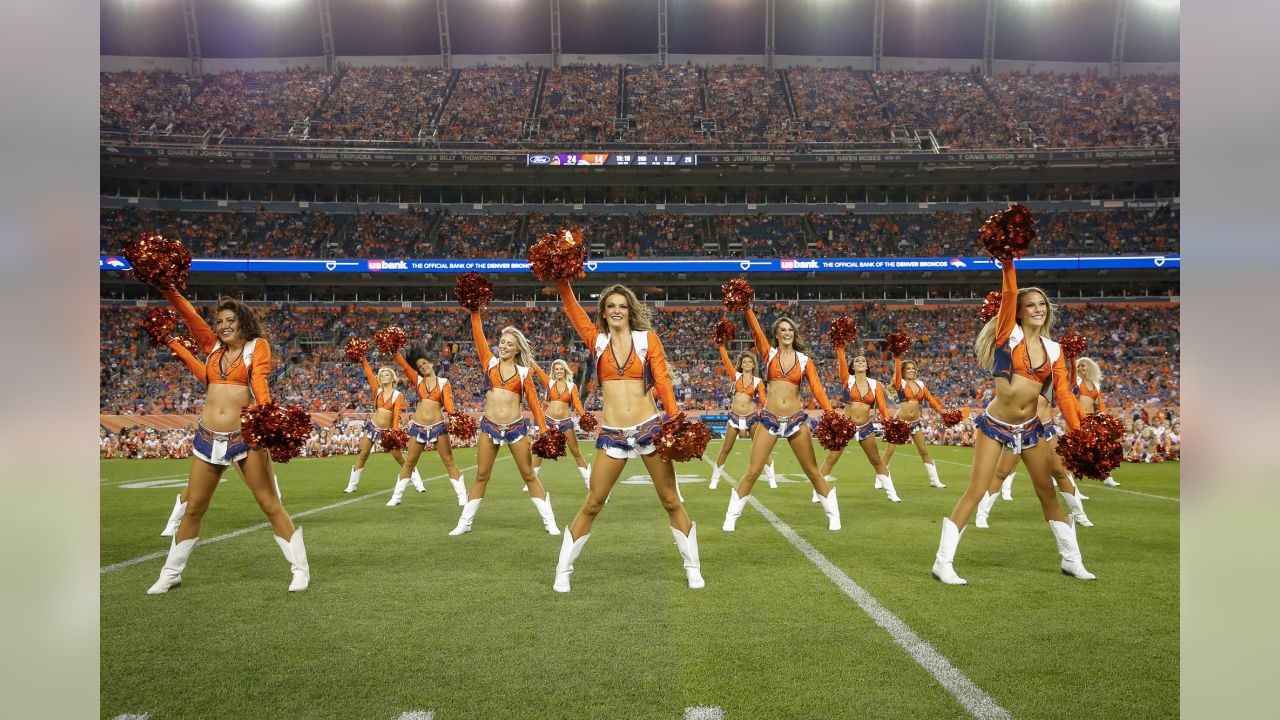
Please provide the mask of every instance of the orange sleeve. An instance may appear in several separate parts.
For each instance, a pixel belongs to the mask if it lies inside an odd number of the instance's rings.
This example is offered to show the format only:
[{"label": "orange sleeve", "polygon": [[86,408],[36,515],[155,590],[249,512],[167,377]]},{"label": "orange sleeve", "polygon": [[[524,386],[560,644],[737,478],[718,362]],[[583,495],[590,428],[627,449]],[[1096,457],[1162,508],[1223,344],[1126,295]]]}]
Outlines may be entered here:
[{"label": "orange sleeve", "polygon": [[416,371],[408,362],[398,350],[394,356],[396,361],[405,372],[410,382],[416,387],[419,381],[419,377]]},{"label": "orange sleeve", "polygon": [[547,428],[545,417],[540,403],[537,394],[536,388],[534,384],[534,374],[531,372],[525,376],[524,385],[524,392],[527,403],[536,421],[540,431],[545,432]]},{"label": "orange sleeve", "polygon": [[883,419],[890,419],[890,414],[887,407],[884,392],[884,386],[882,382],[876,384],[875,393],[875,399],[878,411]]},{"label": "orange sleeve", "polygon": [[721,343],[718,347],[720,355],[729,377],[734,377],[737,371],[730,359],[730,358],[725,347]]},{"label": "orange sleeve", "polygon": [[392,427],[398,429],[400,426],[402,413],[404,406],[404,393],[400,392],[396,398],[393,409]]},{"label": "orange sleeve", "polygon": [[937,412],[940,414],[944,412],[944,407],[937,398],[932,395],[932,394],[925,385],[924,389],[925,395],[925,399],[930,406]]},{"label": "orange sleeve", "polygon": [[258,338],[253,341],[257,343],[253,353],[250,377],[251,387],[255,401],[260,404],[272,401],[268,384],[268,379],[271,369],[271,356],[269,344],[262,338]]},{"label": "orange sleeve", "polygon": [[768,353],[772,348],[751,307],[749,305],[746,309],[746,315],[751,328],[756,347],[757,352],[761,357],[767,359]]},{"label": "orange sleeve", "polygon": [[596,339],[600,332],[598,328],[590,319],[578,302],[568,281],[562,279],[557,281],[557,286],[562,302],[563,308],[580,337],[586,344],[589,351],[593,351]]},{"label": "orange sleeve", "polygon": [[755,390],[758,401],[760,406],[763,407],[767,404],[766,395],[766,383],[763,380],[756,385]]},{"label": "orange sleeve", "polygon": [[670,381],[664,347],[655,332],[649,331],[648,335],[649,345],[647,358],[653,378],[657,397],[660,398],[667,413],[672,416],[676,415],[679,411]]},{"label": "orange sleeve", "polygon": [[1081,412],[1075,396],[1071,391],[1071,387],[1068,380],[1068,374],[1063,355],[1059,355],[1052,368],[1053,392],[1061,413],[1065,421],[1070,429],[1079,429]]},{"label": "orange sleeve", "polygon": [[[451,414],[455,412],[455,408],[452,391],[452,383],[444,383],[442,391],[442,404],[446,413]],[[438,378],[438,383],[441,382]]]},{"label": "orange sleeve", "polygon": [[486,371],[489,360],[493,358],[483,327],[481,316],[478,311],[471,311],[471,323],[473,338],[477,351],[480,363],[482,373]]},{"label": "orange sleeve", "polygon": [[837,359],[840,383],[842,387],[847,386],[849,378],[849,368],[845,350],[843,346],[838,346],[835,349]]},{"label": "orange sleeve", "polygon": [[575,385],[570,388],[570,394],[573,407],[580,417],[585,415],[586,413],[579,396],[578,387]]},{"label": "orange sleeve", "polygon": [[894,366],[894,372],[891,384],[896,389],[903,387],[903,379],[901,369],[901,358],[896,355],[893,356]]},{"label": "orange sleeve", "polygon": [[805,368],[805,376],[815,400],[824,411],[833,411],[817,372],[816,366],[811,357]]},{"label": "orange sleeve", "polygon": [[536,365],[532,365],[531,370],[549,391],[550,390],[551,384],[549,376]]},{"label": "orange sleeve", "polygon": [[206,381],[206,364],[194,356],[175,338],[170,338],[166,344],[170,349],[188,368],[199,381],[203,383]]},{"label": "orange sleeve", "polygon": [[1097,391],[1097,400],[1095,404],[1095,411],[1101,413],[1106,412],[1106,408],[1103,402],[1103,397],[1099,387]]},{"label": "orange sleeve", "polygon": [[376,402],[376,396],[380,389],[378,381],[370,366],[364,358],[362,358],[361,362],[365,376],[370,384],[371,390],[374,393]]},{"label": "orange sleeve", "polygon": [[1016,324],[1018,290],[1014,265],[1014,260],[1002,260],[1002,298],[997,323],[997,333],[994,347],[1001,347],[1007,343]]},{"label": "orange sleeve", "polygon": [[206,353],[212,352],[217,342],[217,337],[205,321],[194,308],[175,288],[170,287],[161,291],[166,299],[177,311],[201,348]]}]

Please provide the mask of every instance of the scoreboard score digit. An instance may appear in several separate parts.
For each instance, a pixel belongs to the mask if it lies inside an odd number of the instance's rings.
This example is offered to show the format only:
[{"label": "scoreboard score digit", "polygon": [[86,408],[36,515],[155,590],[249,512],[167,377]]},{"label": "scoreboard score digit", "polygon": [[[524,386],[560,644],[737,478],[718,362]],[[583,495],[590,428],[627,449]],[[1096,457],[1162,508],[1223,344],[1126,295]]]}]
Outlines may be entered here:
[{"label": "scoreboard score digit", "polygon": [[527,155],[527,165],[532,167],[547,166],[559,167],[568,166],[616,166],[639,167],[697,166],[697,158],[696,154],[670,153],[613,153],[592,152],[588,153],[566,153],[532,154]]}]

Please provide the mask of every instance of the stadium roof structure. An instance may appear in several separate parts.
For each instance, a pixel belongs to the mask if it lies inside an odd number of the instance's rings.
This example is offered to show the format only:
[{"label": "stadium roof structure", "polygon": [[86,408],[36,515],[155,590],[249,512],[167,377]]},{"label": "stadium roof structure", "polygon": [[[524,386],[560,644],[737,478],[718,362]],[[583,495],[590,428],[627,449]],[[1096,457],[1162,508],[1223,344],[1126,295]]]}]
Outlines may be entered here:
[{"label": "stadium roof structure", "polygon": [[[941,59],[969,61],[989,72],[1076,63],[1110,67],[1113,75],[1131,71],[1175,71],[1179,58],[1179,0],[101,0],[101,55],[186,59],[193,73],[200,73],[203,59],[300,59],[333,67],[347,58],[381,57],[388,64],[405,64],[418,57],[448,67],[477,61],[558,66],[575,62],[685,62],[694,57],[710,62],[776,64],[832,63],[853,58],[868,60],[870,70],[891,59]],[[911,69],[912,63],[887,62],[886,67]],[[235,67],[224,62],[210,67]]]}]

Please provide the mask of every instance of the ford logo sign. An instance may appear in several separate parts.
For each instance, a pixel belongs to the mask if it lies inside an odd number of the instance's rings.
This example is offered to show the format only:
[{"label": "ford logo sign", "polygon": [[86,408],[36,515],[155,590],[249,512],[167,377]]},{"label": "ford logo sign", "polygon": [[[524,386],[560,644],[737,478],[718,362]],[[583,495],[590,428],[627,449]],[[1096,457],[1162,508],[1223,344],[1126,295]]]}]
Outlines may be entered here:
[{"label": "ford logo sign", "polygon": [[528,157],[528,165],[547,165],[551,163],[552,157],[548,155],[533,155]]}]

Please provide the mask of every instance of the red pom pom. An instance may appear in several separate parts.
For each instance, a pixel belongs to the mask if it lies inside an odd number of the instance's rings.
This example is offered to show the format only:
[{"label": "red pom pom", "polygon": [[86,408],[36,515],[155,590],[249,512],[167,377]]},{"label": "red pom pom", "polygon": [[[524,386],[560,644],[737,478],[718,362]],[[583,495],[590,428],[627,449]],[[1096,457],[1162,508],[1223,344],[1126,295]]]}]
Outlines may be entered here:
[{"label": "red pom pom", "polygon": [[447,430],[450,435],[464,442],[469,441],[474,438],[478,428],[478,422],[471,416],[460,412],[449,414],[447,421]]},{"label": "red pom pom", "polygon": [[912,341],[911,337],[905,333],[890,333],[885,337],[884,346],[891,355],[900,356],[904,355],[910,348]]},{"label": "red pom pom", "polygon": [[376,331],[374,337],[374,344],[381,353],[392,354],[398,351],[407,344],[407,334],[400,326],[390,326],[389,327]]},{"label": "red pom pom", "polygon": [[838,317],[833,320],[828,330],[828,334],[831,344],[837,347],[843,347],[848,344],[856,341],[858,333],[858,328],[856,322],[850,318],[846,317]]},{"label": "red pom pom", "polygon": [[979,240],[989,254],[997,260],[1006,261],[1021,257],[1027,253],[1036,233],[1034,227],[1035,221],[1028,208],[1014,202],[1008,209],[994,213],[984,223],[979,232]]},{"label": "red pom pom", "polygon": [[191,354],[195,357],[199,357],[203,351],[196,340],[191,335],[180,335],[174,339]]},{"label": "red pom pom", "polygon": [[408,444],[409,436],[406,431],[397,429],[386,429],[381,432],[381,437],[380,444],[383,450],[388,451],[397,451],[404,450]]},{"label": "red pom pom", "polygon": [[350,337],[347,342],[344,350],[347,360],[354,362],[359,362],[367,356],[370,348],[370,341],[356,337]]},{"label": "red pom pom", "polygon": [[732,340],[736,331],[736,324],[726,317],[718,321],[713,329],[713,342],[718,345],[728,345]]},{"label": "red pom pom", "polygon": [[178,320],[177,314],[173,309],[166,307],[158,307],[150,309],[142,323],[143,327],[155,345],[165,344],[166,338],[176,327]]},{"label": "red pom pom", "polygon": [[477,272],[471,271],[458,276],[455,282],[455,295],[459,304],[464,308],[474,312],[489,304],[493,298],[493,283],[489,279]]},{"label": "red pom pom", "polygon": [[187,279],[191,266],[191,254],[179,241],[168,239],[153,233],[148,233],[128,241],[123,249],[122,254],[129,263],[136,278],[151,285],[162,288],[171,286],[180,289],[185,288]]},{"label": "red pom pom", "polygon": [[980,311],[980,319],[984,324],[999,313],[1000,307],[1002,300],[1002,293],[999,291],[991,291],[984,298]]},{"label": "red pom pom", "polygon": [[657,447],[657,453],[662,459],[673,462],[684,462],[700,458],[711,440],[711,430],[704,421],[689,421],[684,413],[680,412],[676,416],[665,419],[654,441]]},{"label": "red pom pom", "polygon": [[544,459],[554,460],[564,456],[566,452],[566,438],[563,432],[556,428],[550,428],[532,443],[532,449],[533,453]]},{"label": "red pom pom", "polygon": [[557,234],[547,233],[540,237],[530,248],[528,254],[531,273],[539,280],[557,280],[562,279],[570,281],[583,278],[586,274],[583,266],[587,258],[587,249],[582,239],[581,231],[575,232],[562,227]]},{"label": "red pom pom", "polygon": [[273,461],[284,463],[299,455],[312,430],[309,413],[299,405],[282,406],[273,401],[246,407],[241,414],[241,428],[245,440],[252,448],[269,450]]},{"label": "red pom pom", "polygon": [[1085,337],[1079,334],[1071,334],[1062,338],[1059,342],[1066,357],[1071,358],[1078,358],[1084,353],[1086,346],[1086,341]]},{"label": "red pom pom", "polygon": [[857,424],[842,414],[827,410],[817,425],[816,434],[822,447],[830,451],[842,451],[857,434]]},{"label": "red pom pom", "polygon": [[947,410],[942,413],[942,422],[947,427],[952,427],[960,423],[963,419],[963,415],[961,411],[957,410]]},{"label": "red pom pom", "polygon": [[587,413],[579,417],[579,428],[583,431],[588,433],[596,429],[599,425],[599,421],[594,415]]},{"label": "red pom pom", "polygon": [[1125,430],[1121,421],[1104,413],[1099,413],[1083,418],[1080,429],[1068,431],[1059,442],[1057,451],[1065,468],[1074,475],[1103,480],[1123,461],[1122,438]]},{"label": "red pom pom", "polygon": [[898,418],[894,418],[883,421],[883,436],[886,442],[897,445],[902,445],[911,442],[911,429],[908,423]]},{"label": "red pom pom", "polygon": [[730,280],[722,285],[724,306],[731,312],[741,311],[751,305],[754,295],[754,290],[745,278],[739,277]]}]

